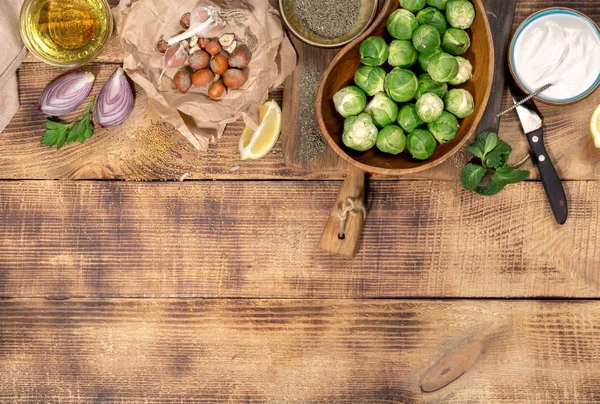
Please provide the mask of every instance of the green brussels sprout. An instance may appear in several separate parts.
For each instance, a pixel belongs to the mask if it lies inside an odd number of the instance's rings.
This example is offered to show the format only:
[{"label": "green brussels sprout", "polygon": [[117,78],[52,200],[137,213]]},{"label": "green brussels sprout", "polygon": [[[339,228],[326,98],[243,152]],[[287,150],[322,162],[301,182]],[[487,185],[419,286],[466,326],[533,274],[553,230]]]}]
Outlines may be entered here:
[{"label": "green brussels sprout", "polygon": [[445,98],[445,104],[447,111],[453,114],[459,118],[464,118],[468,116],[474,112],[474,100],[471,94],[467,90],[461,89],[453,89],[448,92]]},{"label": "green brussels sprout", "polygon": [[405,104],[400,110],[398,114],[397,123],[408,133],[412,132],[418,127],[424,124],[424,123],[418,115],[416,111],[416,107],[415,104]]},{"label": "green brussels sprout", "polygon": [[396,155],[400,153],[405,149],[406,141],[406,137],[404,133],[400,127],[395,125],[388,125],[380,131],[377,137],[376,145],[380,151]]},{"label": "green brussels sprout", "polygon": [[420,53],[418,57],[418,62],[421,68],[424,72],[427,72],[427,70],[429,62],[433,56],[437,54],[442,52],[442,50],[438,48],[429,53]]},{"label": "green brussels sprout", "polygon": [[407,40],[411,40],[414,32],[418,27],[419,25],[415,16],[410,11],[403,9],[398,9],[389,16],[387,22],[387,30],[392,37],[396,39]]},{"label": "green brussels sprout", "polygon": [[458,62],[452,55],[442,52],[435,55],[430,59],[427,70],[433,80],[441,82],[447,82],[455,78],[458,72]]},{"label": "green brussels sprout", "polygon": [[427,0],[427,4],[438,9],[443,11],[444,10],[446,9],[446,5],[448,1],[449,0]]},{"label": "green brussels sprout", "polygon": [[416,17],[419,24],[420,25],[428,24],[436,28],[441,36],[446,32],[447,28],[447,22],[445,17],[440,11],[435,8],[431,7],[427,7],[417,13]]},{"label": "green brussels sprout", "polygon": [[426,0],[400,0],[400,5],[401,7],[410,11],[414,13],[424,8],[426,4]]},{"label": "green brussels sprout", "polygon": [[391,124],[396,120],[398,112],[398,107],[396,103],[388,97],[384,92],[377,93],[366,107],[365,112],[370,114],[375,125],[379,127],[384,127]]},{"label": "green brussels sprout", "polygon": [[459,125],[457,118],[449,112],[443,111],[442,115],[438,119],[433,122],[428,124],[428,128],[429,130],[439,143],[446,143],[454,139],[458,131]]},{"label": "green brussels sprout", "polygon": [[447,2],[446,9],[446,17],[450,25],[455,28],[467,29],[471,26],[475,18],[475,9],[471,2],[467,0],[451,0]]},{"label": "green brussels sprout", "polygon": [[473,68],[470,62],[466,59],[457,55],[456,59],[459,65],[459,69],[457,74],[455,78],[449,81],[448,83],[455,86],[460,85],[468,81],[472,76]]},{"label": "green brussels sprout", "polygon": [[363,111],[366,105],[366,95],[360,88],[353,86],[350,86],[343,88],[333,95],[333,101],[337,112],[344,117],[348,117],[352,115],[357,115]]},{"label": "green brussels sprout", "polygon": [[470,46],[470,38],[467,32],[461,29],[457,28],[449,28],[444,34],[442,39],[441,48],[446,52],[452,55],[456,56],[461,55],[467,51]]},{"label": "green brussels sprout", "polygon": [[384,91],[384,82],[386,73],[381,67],[373,66],[361,66],[356,72],[354,77],[354,81],[356,85],[364,91],[367,95],[372,96],[379,92]]},{"label": "green brussels sprout", "polygon": [[342,138],[344,145],[351,149],[358,151],[366,151],[370,149],[375,145],[377,138],[378,130],[372,122],[371,116],[366,113],[361,113],[356,116],[351,116],[346,119],[344,123],[344,132]]},{"label": "green brussels sprout", "polygon": [[379,66],[386,62],[389,53],[388,46],[383,38],[378,36],[371,36],[362,41],[359,49],[361,58],[361,63],[368,66]]},{"label": "green brussels sprout", "polygon": [[425,93],[417,100],[416,105],[416,110],[419,117],[426,123],[430,123],[436,120],[441,116],[444,109],[444,103],[442,99],[433,93]]},{"label": "green brussels sprout", "polygon": [[437,143],[435,139],[432,134],[428,131],[423,129],[416,129],[407,136],[407,142],[406,146],[410,154],[416,159],[421,160],[425,160],[431,157],[435,151],[437,147]]},{"label": "green brussels sprout", "polygon": [[441,43],[440,35],[436,28],[431,25],[425,24],[418,27],[415,31],[413,35],[412,41],[414,46],[416,50],[422,53],[429,53],[436,49],[440,47]]},{"label": "green brussels sprout", "polygon": [[418,100],[421,96],[426,93],[433,93],[442,99],[444,98],[448,90],[448,86],[447,83],[438,82],[432,79],[428,73],[424,73],[419,76],[419,88],[416,97]]},{"label": "green brussels sprout", "polygon": [[396,67],[386,76],[384,87],[388,97],[397,102],[405,102],[413,99],[418,91],[418,80],[416,76],[412,71]]},{"label": "green brussels sprout", "polygon": [[389,49],[389,53],[388,62],[391,66],[407,68],[413,66],[416,62],[418,57],[418,53],[413,46],[411,41],[403,40],[393,40],[390,44]]}]

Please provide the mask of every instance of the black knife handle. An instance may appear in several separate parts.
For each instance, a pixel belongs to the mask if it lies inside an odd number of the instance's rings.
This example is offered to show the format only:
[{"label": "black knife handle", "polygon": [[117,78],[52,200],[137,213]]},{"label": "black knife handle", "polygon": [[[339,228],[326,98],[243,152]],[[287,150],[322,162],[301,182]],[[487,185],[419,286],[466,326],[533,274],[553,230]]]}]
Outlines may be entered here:
[{"label": "black knife handle", "polygon": [[539,129],[526,135],[536,165],[540,174],[541,179],[552,209],[557,222],[562,225],[566,222],[568,214],[567,200],[563,186],[556,170],[550,158],[544,145],[543,136],[543,129]]}]

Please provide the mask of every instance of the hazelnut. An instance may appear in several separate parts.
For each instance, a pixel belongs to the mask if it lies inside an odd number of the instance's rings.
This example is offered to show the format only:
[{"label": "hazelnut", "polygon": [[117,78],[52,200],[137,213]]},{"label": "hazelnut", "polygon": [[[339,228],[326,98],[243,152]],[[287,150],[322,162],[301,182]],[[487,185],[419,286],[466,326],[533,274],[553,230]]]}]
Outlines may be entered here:
[{"label": "hazelnut", "polygon": [[213,82],[214,74],[211,70],[207,69],[206,69],[195,72],[191,77],[192,83],[195,87],[203,87]]},{"label": "hazelnut", "polygon": [[223,75],[223,82],[228,88],[233,89],[238,89],[242,87],[247,81],[247,77],[242,70],[235,69],[228,69]]},{"label": "hazelnut", "polygon": [[168,43],[164,39],[160,39],[162,40],[159,40],[156,46],[156,49],[159,53],[164,54],[165,54],[169,47]]},{"label": "hazelnut", "polygon": [[210,99],[217,101],[221,100],[225,95],[226,91],[226,89],[222,82],[218,81],[209,86],[208,95]]},{"label": "hazelnut", "polygon": [[221,53],[213,57],[211,61],[210,62],[210,67],[215,74],[221,75],[227,71],[228,67],[228,61],[226,56]]},{"label": "hazelnut", "polygon": [[210,56],[206,51],[201,50],[194,53],[189,57],[188,62],[191,68],[197,71],[200,70],[205,69],[208,67],[210,60]]},{"label": "hazelnut", "polygon": [[174,79],[174,84],[178,91],[182,93],[186,93],[192,85],[191,76],[189,72],[185,69],[181,69],[175,74]]},{"label": "hazelnut", "polygon": [[205,47],[206,52],[208,52],[211,56],[215,56],[221,52],[221,46],[218,41],[210,41]]},{"label": "hazelnut", "polygon": [[239,69],[243,69],[247,67],[250,61],[250,57],[248,53],[245,49],[241,48],[236,48],[231,54],[229,60],[229,66]]},{"label": "hazelnut", "polygon": [[181,17],[180,21],[180,25],[182,29],[186,30],[190,27],[191,21],[191,13],[188,12]]},{"label": "hazelnut", "polygon": [[203,49],[210,43],[210,39],[208,38],[199,38],[198,43],[201,49]]}]

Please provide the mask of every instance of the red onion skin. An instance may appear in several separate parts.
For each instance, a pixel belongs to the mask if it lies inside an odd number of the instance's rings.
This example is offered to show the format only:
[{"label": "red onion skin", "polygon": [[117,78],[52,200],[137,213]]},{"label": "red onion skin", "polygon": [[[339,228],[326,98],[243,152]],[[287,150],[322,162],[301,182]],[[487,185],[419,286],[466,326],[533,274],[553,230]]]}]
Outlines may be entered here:
[{"label": "red onion skin", "polygon": [[86,100],[91,91],[95,78],[92,73],[83,71],[76,71],[61,76],[50,83],[44,90],[40,96],[38,104],[38,109],[43,113],[52,116],[62,116],[74,111]]},{"label": "red onion skin", "polygon": [[94,116],[95,120],[101,127],[106,128],[118,126],[124,123],[131,113],[134,105],[134,99],[133,90],[123,70],[120,66],[107,81],[103,87],[96,101],[94,108]]}]

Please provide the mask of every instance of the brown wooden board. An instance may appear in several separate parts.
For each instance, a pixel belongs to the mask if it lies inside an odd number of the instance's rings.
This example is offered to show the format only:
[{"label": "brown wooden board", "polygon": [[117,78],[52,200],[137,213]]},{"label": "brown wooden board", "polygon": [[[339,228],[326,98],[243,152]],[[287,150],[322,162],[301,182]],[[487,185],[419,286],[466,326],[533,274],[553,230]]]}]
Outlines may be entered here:
[{"label": "brown wooden board", "polygon": [[[600,399],[600,302],[486,301],[441,301],[245,300],[112,300],[10,300],[0,301],[0,360],[0,396],[3,403],[190,403],[194,402],[343,403],[539,403],[558,402],[597,403]],[[451,381],[447,386],[426,394],[421,387],[437,387]]]},{"label": "brown wooden board", "polygon": [[565,187],[570,197],[571,218],[563,228],[554,222],[541,183],[531,182],[508,186],[500,195],[488,199],[462,190],[460,184],[428,181],[379,181],[371,184],[371,200],[358,255],[354,260],[323,253],[316,248],[339,186],[336,182],[304,181],[238,181],[162,183],[39,181],[0,181],[0,297],[165,297],[174,296],[298,298],[463,297],[600,297],[600,182],[566,182]]}]

